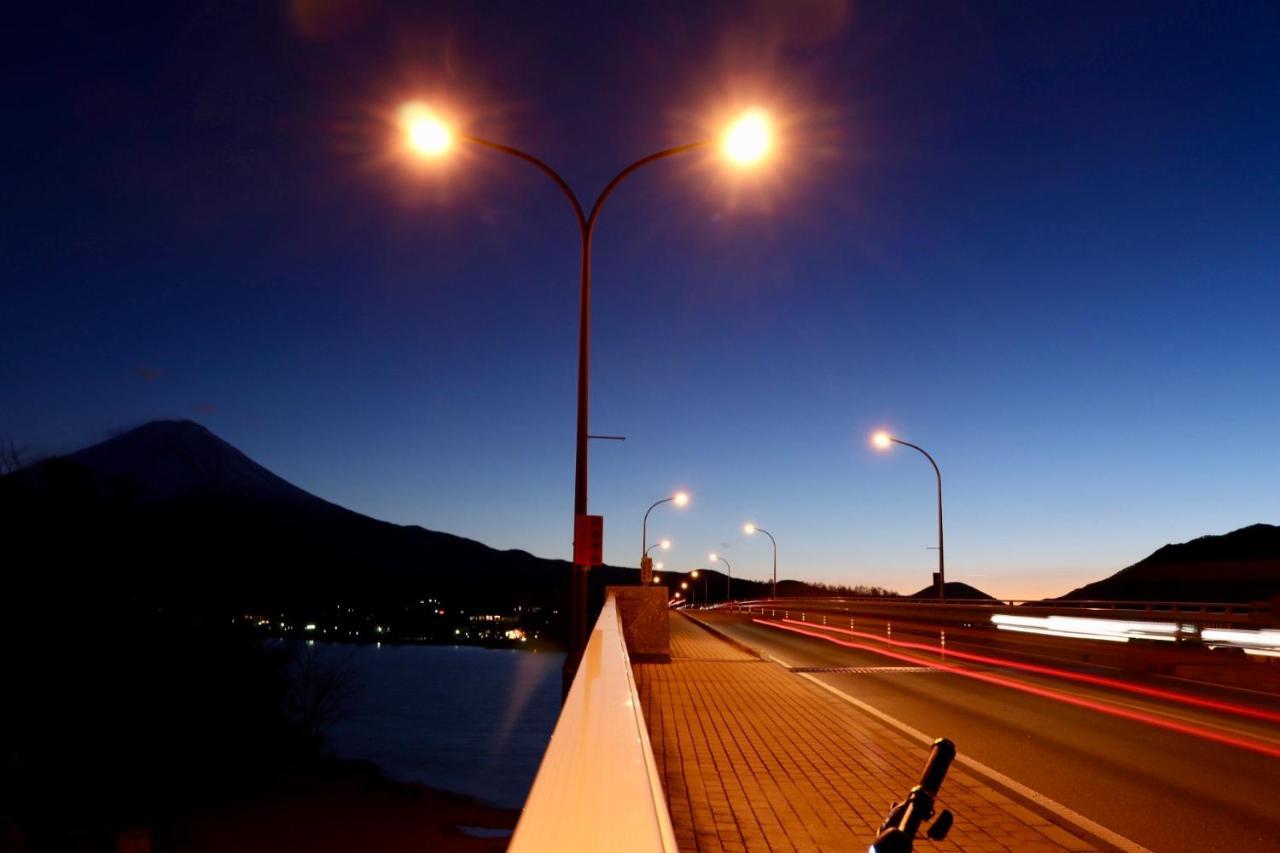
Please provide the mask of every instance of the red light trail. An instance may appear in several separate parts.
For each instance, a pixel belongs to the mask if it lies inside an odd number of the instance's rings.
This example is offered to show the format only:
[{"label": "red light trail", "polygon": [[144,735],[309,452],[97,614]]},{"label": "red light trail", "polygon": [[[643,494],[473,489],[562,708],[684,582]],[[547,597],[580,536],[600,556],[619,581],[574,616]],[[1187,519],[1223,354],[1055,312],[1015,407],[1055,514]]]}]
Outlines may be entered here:
[{"label": "red light trail", "polygon": [[[948,648],[945,656],[974,662],[1014,669],[1095,685],[1169,701],[1252,718],[1274,723],[1280,723],[1280,713],[1258,708],[1213,700],[1174,691],[1129,683],[1116,679],[982,655]],[[877,635],[833,626],[821,626],[822,630],[873,640],[897,647],[936,652],[940,647],[930,644],[895,640]],[[802,624],[806,627],[816,627],[791,619],[780,620],[789,624]]]},{"label": "red light trail", "polygon": [[1275,758],[1280,758],[1280,747],[1215,731],[1142,712],[1114,706],[1077,696],[1021,682],[990,673],[979,672],[866,644],[847,641],[831,635],[803,629],[791,624],[762,619],[752,619],[756,623],[826,641],[844,647],[866,651],[917,665],[935,668],[968,678],[1124,719],[1231,746]]}]

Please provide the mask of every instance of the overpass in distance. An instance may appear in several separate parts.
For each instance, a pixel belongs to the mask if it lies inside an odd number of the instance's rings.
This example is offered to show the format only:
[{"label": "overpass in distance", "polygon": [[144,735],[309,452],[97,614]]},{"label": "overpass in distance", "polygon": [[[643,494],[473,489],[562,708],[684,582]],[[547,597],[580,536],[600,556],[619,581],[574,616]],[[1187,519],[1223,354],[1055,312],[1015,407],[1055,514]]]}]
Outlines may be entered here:
[{"label": "overpass in distance", "polygon": [[[933,736],[953,739],[961,754],[940,798],[957,816],[947,842],[919,841],[919,849],[1280,851],[1280,624],[1273,603],[1242,605],[1153,602],[984,602],[811,598],[734,602],[697,612],[671,612],[671,663],[630,661],[621,613],[611,597],[600,621],[521,819],[511,849],[865,849],[894,796],[901,800]],[[616,791],[624,768],[635,771],[634,796],[592,803],[591,790]],[[656,833],[628,830],[625,844],[617,844],[623,813],[641,817]],[[627,719],[586,735],[599,716],[621,710]],[[779,813],[778,800],[798,802],[808,796],[812,804]],[[618,669],[617,690],[602,687],[608,669]],[[611,631],[612,656],[600,643],[602,627]],[[553,804],[547,792],[578,792]]]}]

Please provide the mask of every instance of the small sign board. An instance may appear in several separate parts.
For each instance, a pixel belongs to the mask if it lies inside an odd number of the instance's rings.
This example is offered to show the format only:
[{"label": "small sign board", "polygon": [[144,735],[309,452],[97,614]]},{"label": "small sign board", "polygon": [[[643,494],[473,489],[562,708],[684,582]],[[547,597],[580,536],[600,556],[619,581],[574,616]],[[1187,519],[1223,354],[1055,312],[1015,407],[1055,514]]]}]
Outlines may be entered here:
[{"label": "small sign board", "polygon": [[603,516],[597,515],[575,515],[575,521],[573,559],[574,565],[596,566],[603,564]]}]

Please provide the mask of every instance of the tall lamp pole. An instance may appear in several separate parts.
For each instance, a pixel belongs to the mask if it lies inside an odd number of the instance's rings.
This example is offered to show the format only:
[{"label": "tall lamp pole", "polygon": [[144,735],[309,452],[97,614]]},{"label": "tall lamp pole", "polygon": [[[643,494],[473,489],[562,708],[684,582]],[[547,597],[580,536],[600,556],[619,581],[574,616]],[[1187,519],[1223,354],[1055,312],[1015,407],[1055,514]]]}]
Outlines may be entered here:
[{"label": "tall lamp pole", "polygon": [[771,597],[777,599],[777,550],[776,541],[770,532],[752,523],[748,522],[743,527],[744,532],[749,535],[757,532],[764,533],[770,540],[772,544],[773,552],[772,592]]},{"label": "tall lamp pole", "polygon": [[728,560],[714,552],[708,555],[711,562],[719,561],[725,564],[727,572],[726,575],[726,603],[732,599],[731,592],[731,566]]},{"label": "tall lamp pole", "polygon": [[933,457],[928,452],[918,445],[897,438],[886,432],[876,432],[871,440],[877,448],[886,449],[894,443],[912,448],[926,457],[934,469],[937,482],[937,513],[938,547],[937,597],[939,601],[945,601],[945,570],[942,480],[939,467]]},{"label": "tall lamp pole", "polygon": [[[418,156],[435,158],[447,153],[455,138],[518,158],[532,165],[552,180],[568,200],[580,232],[580,290],[575,451],[574,550],[571,586],[569,651],[564,668],[566,689],[576,671],[587,640],[587,579],[590,568],[601,563],[602,519],[588,516],[588,424],[590,329],[591,255],[594,230],[604,203],[623,180],[646,165],[713,145],[717,140],[704,140],[665,149],[633,162],[608,181],[588,212],[566,180],[544,161],[519,149],[469,134],[454,133],[445,122],[424,104],[412,103],[401,109],[400,121],[407,150]],[[723,138],[725,156],[741,164],[751,164],[763,158],[771,144],[767,118],[757,109],[742,116]]]}]

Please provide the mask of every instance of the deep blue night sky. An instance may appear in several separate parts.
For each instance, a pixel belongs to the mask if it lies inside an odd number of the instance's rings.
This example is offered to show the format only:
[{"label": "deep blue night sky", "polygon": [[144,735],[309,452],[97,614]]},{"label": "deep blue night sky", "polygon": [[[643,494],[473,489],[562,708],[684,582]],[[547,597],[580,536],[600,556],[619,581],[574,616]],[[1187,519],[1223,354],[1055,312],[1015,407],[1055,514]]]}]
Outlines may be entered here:
[{"label": "deep blue night sky", "polygon": [[1108,573],[1164,544],[1280,517],[1280,8],[1273,3],[479,3],[297,2],[110,4],[12,14],[3,22],[5,199],[0,247],[0,436],[43,453],[67,452],[154,417],[192,417],[300,487],[361,512],[553,556],[568,556],[571,531],[578,238],[568,207],[545,177],[513,159],[471,148],[428,168],[395,157],[390,114],[410,97],[438,104],[469,131],[528,149],[554,164],[587,197],[634,158],[712,133],[739,107],[765,106],[780,124],[774,158],[757,172],[737,174],[711,154],[658,164],[623,184],[602,215],[595,252],[592,429],[629,439],[592,445],[592,510],[606,515],[606,559],[634,565],[645,506],[680,485],[695,496],[686,512],[655,511],[650,532],[677,540],[668,567],[698,566],[713,547],[729,556],[737,575],[764,577],[769,543],[738,532],[752,518],[778,537],[782,576],[918,589],[934,563],[933,472],[917,453],[873,451],[868,434],[882,426],[933,451],[946,478],[948,575],[1003,596],[1055,594]]}]

